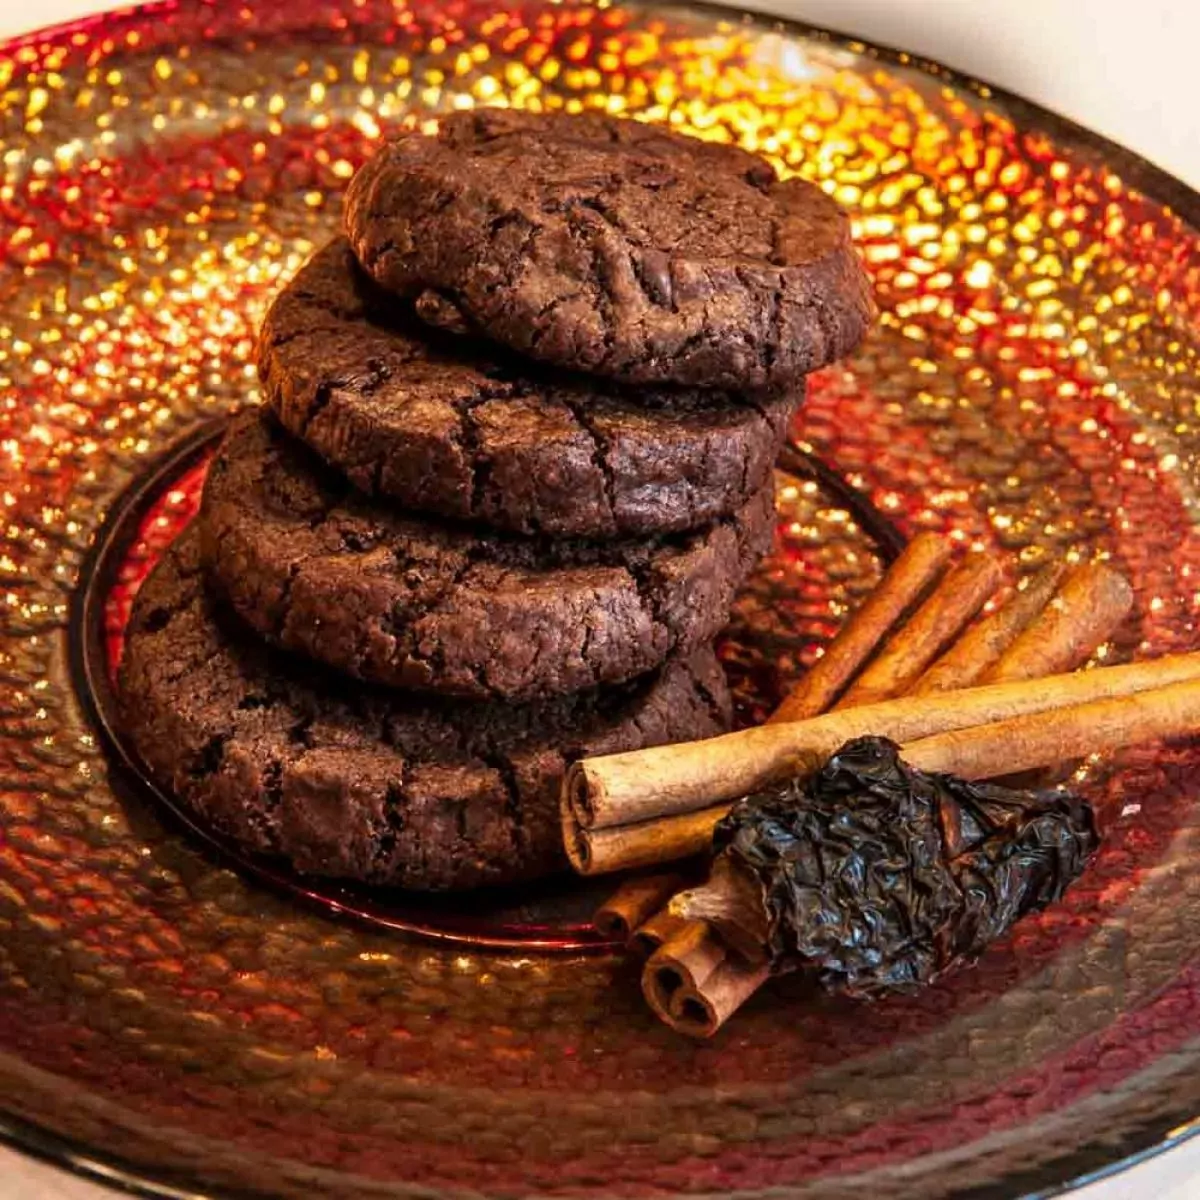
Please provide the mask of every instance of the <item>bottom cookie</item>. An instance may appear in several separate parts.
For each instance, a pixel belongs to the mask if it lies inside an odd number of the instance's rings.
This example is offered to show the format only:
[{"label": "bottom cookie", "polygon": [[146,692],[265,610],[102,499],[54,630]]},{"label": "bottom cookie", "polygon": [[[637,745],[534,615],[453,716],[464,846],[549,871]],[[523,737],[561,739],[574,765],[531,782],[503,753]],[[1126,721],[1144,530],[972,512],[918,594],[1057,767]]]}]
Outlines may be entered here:
[{"label": "bottom cookie", "polygon": [[415,889],[446,890],[526,881],[564,868],[557,795],[565,765],[574,758],[714,735],[728,728],[730,703],[723,672],[709,647],[630,684],[528,705],[445,703],[365,686],[267,648],[213,600],[204,581],[198,536],[193,528],[181,537],[140,589],[131,615],[120,674],[120,702],[125,731],[155,779],[211,825],[250,850],[283,857],[301,872]]}]

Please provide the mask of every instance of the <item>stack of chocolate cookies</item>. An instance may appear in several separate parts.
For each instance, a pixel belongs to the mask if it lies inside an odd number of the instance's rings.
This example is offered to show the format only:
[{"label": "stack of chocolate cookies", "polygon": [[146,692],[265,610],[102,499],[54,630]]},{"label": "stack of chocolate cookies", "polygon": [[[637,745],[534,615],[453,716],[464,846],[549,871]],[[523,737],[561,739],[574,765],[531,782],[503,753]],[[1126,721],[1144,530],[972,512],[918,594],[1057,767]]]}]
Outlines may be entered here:
[{"label": "stack of chocolate cookies", "polygon": [[772,467],[809,371],[851,351],[870,322],[870,292],[843,214],[818,188],[787,180],[753,155],[626,121],[488,110],[445,118],[436,136],[408,135],[386,146],[355,177],[346,200],[346,234],[319,251],[276,299],[262,329],[258,363],[268,405],[237,416],[211,464],[200,515],[140,590],[128,632],[120,686],[127,730],[150,771],[204,819],[249,849],[287,858],[299,870],[417,889],[461,888],[531,879],[563,866],[557,795],[565,764],[575,757],[713,735],[728,726],[729,698],[711,643],[773,529]]}]

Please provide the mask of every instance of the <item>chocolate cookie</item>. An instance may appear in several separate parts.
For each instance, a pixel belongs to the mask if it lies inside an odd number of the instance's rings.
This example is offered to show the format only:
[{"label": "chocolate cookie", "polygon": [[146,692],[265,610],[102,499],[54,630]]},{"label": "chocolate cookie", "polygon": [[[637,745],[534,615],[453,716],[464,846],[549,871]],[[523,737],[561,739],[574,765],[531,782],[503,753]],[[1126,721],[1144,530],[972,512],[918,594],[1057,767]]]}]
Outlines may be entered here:
[{"label": "chocolate cookie", "polygon": [[477,341],[439,334],[413,317],[411,306],[380,290],[359,268],[344,238],[320,251],[274,301],[259,339],[259,371],[269,402],[283,424],[347,474],[360,490],[394,497],[407,507],[524,533],[608,537],[691,529],[730,514],[767,482],[798,393],[753,396],[692,389],[626,393],[614,385],[523,363]]},{"label": "chocolate cookie", "polygon": [[384,287],[414,298],[427,321],[458,330],[476,329],[530,357],[630,382],[664,382],[732,389],[796,386],[805,374],[851,352],[863,337],[873,313],[868,278],[853,247],[848,217],[819,187],[799,179],[780,180],[769,163],[733,147],[707,143],[648,125],[596,115],[537,114],[487,109],[447,116],[435,137],[408,134],[386,145],[353,179],[346,197],[345,226],[360,262]]},{"label": "chocolate cookie", "polygon": [[529,706],[445,704],[367,687],[269,649],[214,603],[202,577],[199,538],[189,530],[169,552],[143,586],[134,604],[120,676],[121,706],[128,735],[154,777],[204,820],[249,849],[284,857],[303,872],[423,889],[452,889],[530,879],[564,867],[558,811],[559,784],[571,758],[716,735],[728,727],[729,699],[723,675],[709,647],[634,684]]},{"label": "chocolate cookie", "polygon": [[236,419],[214,459],[206,484],[200,518],[205,552],[216,580],[240,616],[270,639],[367,680],[467,697],[528,700],[626,680],[710,639],[725,623],[734,592],[772,535],[774,507],[770,483],[737,513],[700,532],[610,543],[519,538],[409,516],[361,496],[302,444],[280,430],[268,415],[252,411]]}]

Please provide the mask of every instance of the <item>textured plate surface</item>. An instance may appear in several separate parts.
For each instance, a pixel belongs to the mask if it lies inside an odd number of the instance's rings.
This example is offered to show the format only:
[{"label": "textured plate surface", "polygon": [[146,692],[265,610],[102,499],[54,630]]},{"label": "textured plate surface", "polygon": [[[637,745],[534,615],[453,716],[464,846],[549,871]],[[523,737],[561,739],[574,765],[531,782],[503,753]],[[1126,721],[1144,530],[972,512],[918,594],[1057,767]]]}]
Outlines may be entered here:
[{"label": "textured plate surface", "polygon": [[[80,590],[107,513],[193,427],[253,398],[252,335],[272,292],[336,226],[344,181],[384,132],[471,103],[601,107],[736,140],[821,183],[853,209],[884,317],[856,360],[817,379],[795,436],[841,470],[906,532],[931,527],[1011,550],[1025,570],[1052,552],[1113,557],[1137,584],[1138,608],[1107,657],[1194,648],[1200,542],[1196,527],[1200,260],[1196,198],[1135,159],[1023,104],[894,55],[780,26],[681,9],[597,5],[270,0],[252,7],[172,2],[34,37],[0,51],[0,1063],[0,1106],[8,1133],[51,1153],[109,1159],[133,1176],[193,1190],[296,1196],[758,1193],[777,1187],[802,1197],[1002,1195],[1059,1181],[1156,1142],[1200,1111],[1200,884],[1194,747],[1155,745],[1086,765],[1081,784],[1120,813],[1097,864],[1063,903],[998,944],[977,968],[914,997],[868,1006],[821,1002],[793,980],[764,992],[710,1045],[686,1044],[650,1019],[628,967],[614,956],[441,946],[317,914],[230,870],[168,821],[109,759],[79,682]],[[780,546],[743,597],[724,652],[752,718],[819,648],[879,571],[870,539],[814,482],[780,489]],[[186,474],[167,487],[146,534],[147,552],[184,517],[190,492]]]}]

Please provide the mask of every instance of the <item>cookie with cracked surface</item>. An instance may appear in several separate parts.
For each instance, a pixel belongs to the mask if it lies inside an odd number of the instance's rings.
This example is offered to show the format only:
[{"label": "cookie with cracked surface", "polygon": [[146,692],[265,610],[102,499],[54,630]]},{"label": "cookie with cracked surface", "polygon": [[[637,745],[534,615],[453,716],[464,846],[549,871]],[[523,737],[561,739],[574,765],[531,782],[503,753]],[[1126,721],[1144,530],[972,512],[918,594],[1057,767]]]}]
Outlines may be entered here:
[{"label": "cookie with cracked surface", "polygon": [[728,389],[791,387],[812,371],[850,353],[862,339],[874,314],[869,279],[852,244],[848,216],[818,186],[796,178],[781,180],[768,163],[735,147],[708,143],[651,125],[593,114],[575,116],[483,109],[443,118],[436,137],[413,132],[387,144],[354,176],[345,198],[345,227],[360,262],[382,286],[412,298],[425,320],[459,331],[476,330],[532,358],[632,383],[663,382]]},{"label": "cookie with cracked surface", "polygon": [[711,736],[728,729],[730,702],[722,670],[708,646],[636,683],[531,705],[442,703],[360,684],[270,649],[216,602],[204,580],[198,534],[193,526],[169,551],[140,590],[130,619],[118,686],[125,730],[156,781],[204,820],[249,850],[284,857],[302,872],[419,889],[457,889],[532,879],[564,868],[557,796],[565,766],[573,758]]},{"label": "cookie with cracked surface", "polygon": [[751,395],[692,389],[655,389],[632,394],[614,384],[525,363],[481,341],[442,335],[415,319],[410,305],[381,290],[360,270],[344,238],[319,251],[274,301],[259,339],[258,368],[269,403],[282,423],[367,492],[390,496],[412,510],[476,521],[515,532],[608,538],[696,528],[734,511],[767,482],[799,392]]},{"label": "cookie with cracked surface", "polygon": [[211,465],[199,514],[204,549],[215,580],[239,615],[269,639],[365,680],[461,697],[529,700],[627,680],[711,639],[726,621],[733,594],[771,538],[775,506],[771,483],[735,514],[697,532],[615,542],[520,538],[409,515],[358,494],[346,480],[259,410],[236,418]]}]

